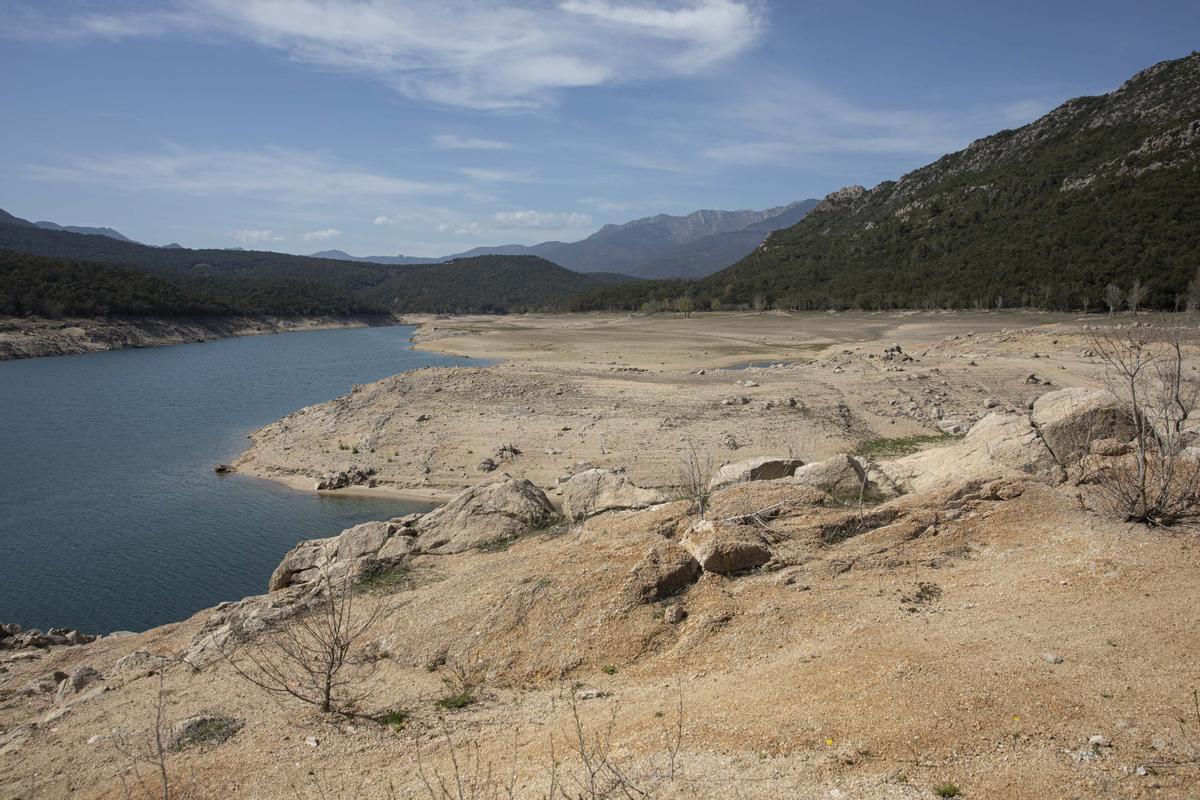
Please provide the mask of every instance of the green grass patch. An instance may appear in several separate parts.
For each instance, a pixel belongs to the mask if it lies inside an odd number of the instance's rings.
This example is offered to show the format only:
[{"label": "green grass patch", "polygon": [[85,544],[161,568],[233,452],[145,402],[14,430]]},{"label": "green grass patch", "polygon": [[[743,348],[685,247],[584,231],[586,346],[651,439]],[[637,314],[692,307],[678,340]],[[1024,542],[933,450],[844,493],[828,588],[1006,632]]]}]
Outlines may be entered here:
[{"label": "green grass patch", "polygon": [[372,716],[373,721],[385,726],[391,727],[394,731],[399,732],[404,728],[409,718],[409,714],[401,710],[392,710]]},{"label": "green grass patch", "polygon": [[437,700],[435,705],[444,710],[458,710],[466,707],[476,702],[476,699],[473,694],[464,691],[448,694]]},{"label": "green grass patch", "polygon": [[604,665],[601,669],[602,672],[607,675],[613,675],[617,674],[618,670],[617,666],[611,665]]},{"label": "green grass patch", "polygon": [[411,569],[405,565],[390,565],[378,568],[360,577],[354,584],[353,588],[355,592],[359,593],[380,595],[393,593],[412,588],[414,584],[414,577]]},{"label": "green grass patch", "polygon": [[937,796],[943,798],[950,798],[959,797],[961,793],[960,789],[953,783],[947,782],[934,787],[934,791]]},{"label": "green grass patch", "polygon": [[864,457],[878,459],[895,458],[911,454],[930,446],[946,445],[960,438],[959,434],[929,434],[904,437],[882,437],[865,440],[856,447],[853,454]]}]

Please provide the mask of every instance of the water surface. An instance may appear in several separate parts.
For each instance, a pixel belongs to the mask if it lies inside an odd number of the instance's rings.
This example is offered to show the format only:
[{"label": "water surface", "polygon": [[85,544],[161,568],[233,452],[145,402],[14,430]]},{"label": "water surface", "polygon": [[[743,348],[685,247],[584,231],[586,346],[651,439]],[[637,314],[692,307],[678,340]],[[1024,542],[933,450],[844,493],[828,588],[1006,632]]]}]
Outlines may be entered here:
[{"label": "water surface", "polygon": [[220,601],[264,592],[270,572],[289,548],[301,539],[328,536],[357,523],[429,507],[392,499],[318,496],[242,475],[215,476],[213,465],[234,459],[247,445],[247,433],[301,407],[334,398],[363,383],[422,366],[461,363],[461,359],[410,350],[411,326],[302,332],[228,339],[199,344],[0,362],[0,622],[17,622],[27,627],[72,627],[89,632],[142,629],[182,618]]}]

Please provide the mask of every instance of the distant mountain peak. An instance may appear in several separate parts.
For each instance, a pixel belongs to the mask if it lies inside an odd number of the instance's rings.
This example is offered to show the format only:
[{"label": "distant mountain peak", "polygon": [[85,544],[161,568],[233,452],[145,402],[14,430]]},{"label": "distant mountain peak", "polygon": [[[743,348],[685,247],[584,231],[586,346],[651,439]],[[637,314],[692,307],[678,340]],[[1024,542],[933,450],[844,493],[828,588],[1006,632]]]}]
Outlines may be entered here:
[{"label": "distant mountain peak", "polygon": [[135,242],[131,239],[109,227],[65,226],[49,221],[39,221],[34,223],[37,227],[48,230],[63,231],[85,235],[98,235],[126,242]]}]

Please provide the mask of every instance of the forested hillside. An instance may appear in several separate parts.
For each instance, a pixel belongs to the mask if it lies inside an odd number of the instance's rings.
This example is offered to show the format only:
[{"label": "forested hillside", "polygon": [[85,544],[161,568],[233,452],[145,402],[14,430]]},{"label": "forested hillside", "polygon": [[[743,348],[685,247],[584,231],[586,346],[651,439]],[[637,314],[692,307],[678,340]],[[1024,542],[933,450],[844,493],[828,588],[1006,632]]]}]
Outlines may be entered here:
[{"label": "forested hillside", "polygon": [[797,225],[772,234],[755,252],[733,266],[695,283],[674,282],[610,287],[574,301],[573,308],[632,307],[687,296],[694,306],[764,304],[782,308],[984,308],[1026,306],[1061,309],[1097,309],[1105,303],[1106,289],[1112,283],[1128,295],[1136,281],[1144,289],[1138,299],[1143,306],[1174,309],[1188,304],[1189,285],[1200,265],[1200,54],[1145,69],[1109,95],[1072,99],[1032,124],[984,138],[927,166],[869,190],[853,186],[831,194]]},{"label": "forested hillside", "polygon": [[[258,251],[155,248],[102,236],[40,229],[8,214],[0,220],[0,265],[10,286],[9,313],[88,313],[85,308],[114,314],[193,313],[173,308],[204,308],[213,313],[324,314],[351,314],[379,312],[500,313],[561,305],[566,297],[625,278],[609,274],[581,275],[534,256],[485,256],[427,265],[389,266]],[[86,298],[91,291],[97,298],[90,306]]]}]

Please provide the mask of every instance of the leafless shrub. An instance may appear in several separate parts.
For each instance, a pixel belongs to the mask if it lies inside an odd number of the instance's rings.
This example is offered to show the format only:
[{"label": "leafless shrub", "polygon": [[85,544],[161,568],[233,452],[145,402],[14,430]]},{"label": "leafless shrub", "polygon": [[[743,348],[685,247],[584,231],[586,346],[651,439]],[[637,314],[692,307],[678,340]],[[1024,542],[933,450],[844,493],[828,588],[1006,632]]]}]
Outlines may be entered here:
[{"label": "leafless shrub", "polygon": [[[473,738],[463,745],[456,745],[447,721],[443,718],[439,722],[442,742],[450,763],[441,770],[426,764],[418,746],[416,754],[418,776],[430,800],[511,800],[516,797],[517,743],[518,732],[514,730],[512,750],[509,769],[502,774],[490,761],[485,761],[477,738]],[[549,800],[554,796],[555,784],[551,783],[550,791],[544,796]]]},{"label": "leafless shrub", "polygon": [[707,512],[711,491],[710,486],[715,468],[711,450],[700,451],[692,439],[686,439],[679,455],[679,499],[691,501],[691,512],[703,519]]},{"label": "leafless shrub", "polygon": [[374,660],[358,657],[352,652],[377,622],[383,606],[377,601],[367,609],[356,611],[355,594],[348,579],[335,580],[323,573],[307,608],[269,628],[244,646],[230,652],[223,646],[220,653],[241,677],[270,694],[290,697],[318,707],[322,712],[353,713],[367,692],[362,685],[374,667]]},{"label": "leafless shrub", "polygon": [[1128,305],[1131,312],[1135,315],[1138,313],[1140,306],[1148,296],[1148,287],[1143,284],[1140,279],[1136,279],[1132,285],[1128,297]]},{"label": "leafless shrub", "polygon": [[1110,317],[1122,308],[1124,304],[1126,296],[1124,291],[1121,287],[1114,283],[1109,283],[1105,289],[1105,301],[1108,307]]},{"label": "leafless shrub", "polygon": [[1200,515],[1200,471],[1195,461],[1183,455],[1188,439],[1190,426],[1200,407],[1200,382],[1186,374],[1181,332],[1176,328],[1129,327],[1109,329],[1091,336],[1092,347],[1105,364],[1107,386],[1121,403],[1134,432],[1132,455],[1111,466],[1099,480],[1100,490],[1114,511],[1127,521],[1153,525],[1168,525]]},{"label": "leafless shrub", "polygon": [[475,702],[480,688],[485,684],[486,670],[485,664],[468,653],[459,658],[448,658],[443,666],[442,679],[444,694],[437,702],[438,706],[445,710],[454,710],[462,708]]},{"label": "leafless shrub", "polygon": [[167,800],[180,800],[192,795],[186,782],[171,774],[168,769],[169,733],[165,717],[168,693],[166,686],[166,674],[169,668],[179,662],[166,658],[161,658],[158,663],[152,724],[147,732],[136,736],[117,730],[112,733],[113,744],[120,755],[128,762],[132,780],[125,773],[121,773],[122,795],[125,800],[140,798]]}]

